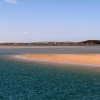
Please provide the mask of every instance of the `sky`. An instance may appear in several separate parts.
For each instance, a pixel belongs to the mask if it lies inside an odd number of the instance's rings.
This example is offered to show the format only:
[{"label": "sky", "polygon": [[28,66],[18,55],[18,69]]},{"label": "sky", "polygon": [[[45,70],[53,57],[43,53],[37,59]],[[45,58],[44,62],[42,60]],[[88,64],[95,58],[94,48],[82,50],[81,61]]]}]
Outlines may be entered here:
[{"label": "sky", "polygon": [[77,41],[94,40],[100,40],[100,0],[0,0],[0,41],[3,42],[31,42],[56,41],[56,42],[61,41],[59,42],[66,41]]}]

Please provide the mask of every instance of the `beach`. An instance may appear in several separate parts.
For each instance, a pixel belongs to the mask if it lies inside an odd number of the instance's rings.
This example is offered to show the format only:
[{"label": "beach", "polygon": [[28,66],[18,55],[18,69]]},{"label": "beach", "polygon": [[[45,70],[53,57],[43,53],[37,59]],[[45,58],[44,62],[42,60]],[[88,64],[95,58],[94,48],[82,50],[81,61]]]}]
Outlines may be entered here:
[{"label": "beach", "polygon": [[[33,99],[33,98],[37,100],[41,99],[52,100],[52,99],[59,100],[67,99],[71,100],[78,99],[80,100],[85,98],[85,99],[89,100],[90,98],[94,100],[100,98],[99,92],[100,88],[99,86],[100,82],[100,46],[60,46],[56,47],[46,46],[35,46],[37,47],[27,46],[10,46],[12,47],[7,46],[3,46],[1,47],[0,48],[0,73],[1,85],[0,83],[1,89],[1,99],[6,100],[10,99],[11,98],[15,100],[16,99],[25,100],[30,99],[28,100]],[[67,98],[61,98],[65,96],[71,96],[70,97],[66,99]],[[27,94],[28,92],[28,96],[27,98]],[[81,97],[84,96],[84,98]],[[8,94],[10,93],[11,95]]]},{"label": "beach", "polygon": [[100,54],[24,54],[19,56],[22,58],[29,59],[33,60],[31,59],[36,60],[50,61],[57,62],[63,62],[72,63],[87,64],[95,64],[100,65]]}]

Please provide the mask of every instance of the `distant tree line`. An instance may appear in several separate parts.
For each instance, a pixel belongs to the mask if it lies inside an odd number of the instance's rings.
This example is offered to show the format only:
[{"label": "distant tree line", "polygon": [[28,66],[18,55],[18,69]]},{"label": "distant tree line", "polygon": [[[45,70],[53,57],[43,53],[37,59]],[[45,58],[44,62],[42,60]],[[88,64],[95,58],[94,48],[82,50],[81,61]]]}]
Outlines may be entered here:
[{"label": "distant tree line", "polygon": [[19,46],[23,46],[21,45],[28,46],[46,46],[44,45],[49,46],[61,46],[74,45],[100,45],[100,40],[85,40],[87,41],[77,42],[67,42],[69,41],[63,42],[33,42],[29,43],[15,42],[17,43],[13,42],[0,43],[0,45],[14,45],[17,46],[15,45]]}]

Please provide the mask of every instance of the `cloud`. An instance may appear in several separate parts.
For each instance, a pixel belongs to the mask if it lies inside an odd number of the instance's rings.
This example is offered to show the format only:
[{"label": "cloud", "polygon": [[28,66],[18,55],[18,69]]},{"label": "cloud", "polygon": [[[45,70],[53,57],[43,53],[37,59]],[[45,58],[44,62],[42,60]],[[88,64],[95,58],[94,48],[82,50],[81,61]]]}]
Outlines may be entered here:
[{"label": "cloud", "polygon": [[6,2],[16,4],[18,3],[17,0],[5,0]]},{"label": "cloud", "polygon": [[22,34],[29,34],[29,32],[22,32]]}]

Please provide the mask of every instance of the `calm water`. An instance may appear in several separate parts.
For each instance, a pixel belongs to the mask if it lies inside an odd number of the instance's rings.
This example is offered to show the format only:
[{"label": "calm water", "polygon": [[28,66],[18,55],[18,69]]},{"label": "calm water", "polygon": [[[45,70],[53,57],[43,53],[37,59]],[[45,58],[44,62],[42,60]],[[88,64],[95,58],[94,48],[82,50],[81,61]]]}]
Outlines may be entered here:
[{"label": "calm water", "polygon": [[69,46],[67,47],[61,47],[54,48],[56,47],[47,48],[49,47],[43,48],[0,48],[0,100],[100,100],[100,68],[93,67],[79,66],[75,65],[75,66],[68,65],[64,65],[50,64],[23,60],[24,59],[12,58],[9,56],[19,54],[34,53],[39,53],[37,54],[44,53],[64,54],[89,53],[96,53],[96,54],[100,53],[100,46],[89,46],[91,47],[84,46],[78,47],[80,46],[74,47],[76,46]]}]

